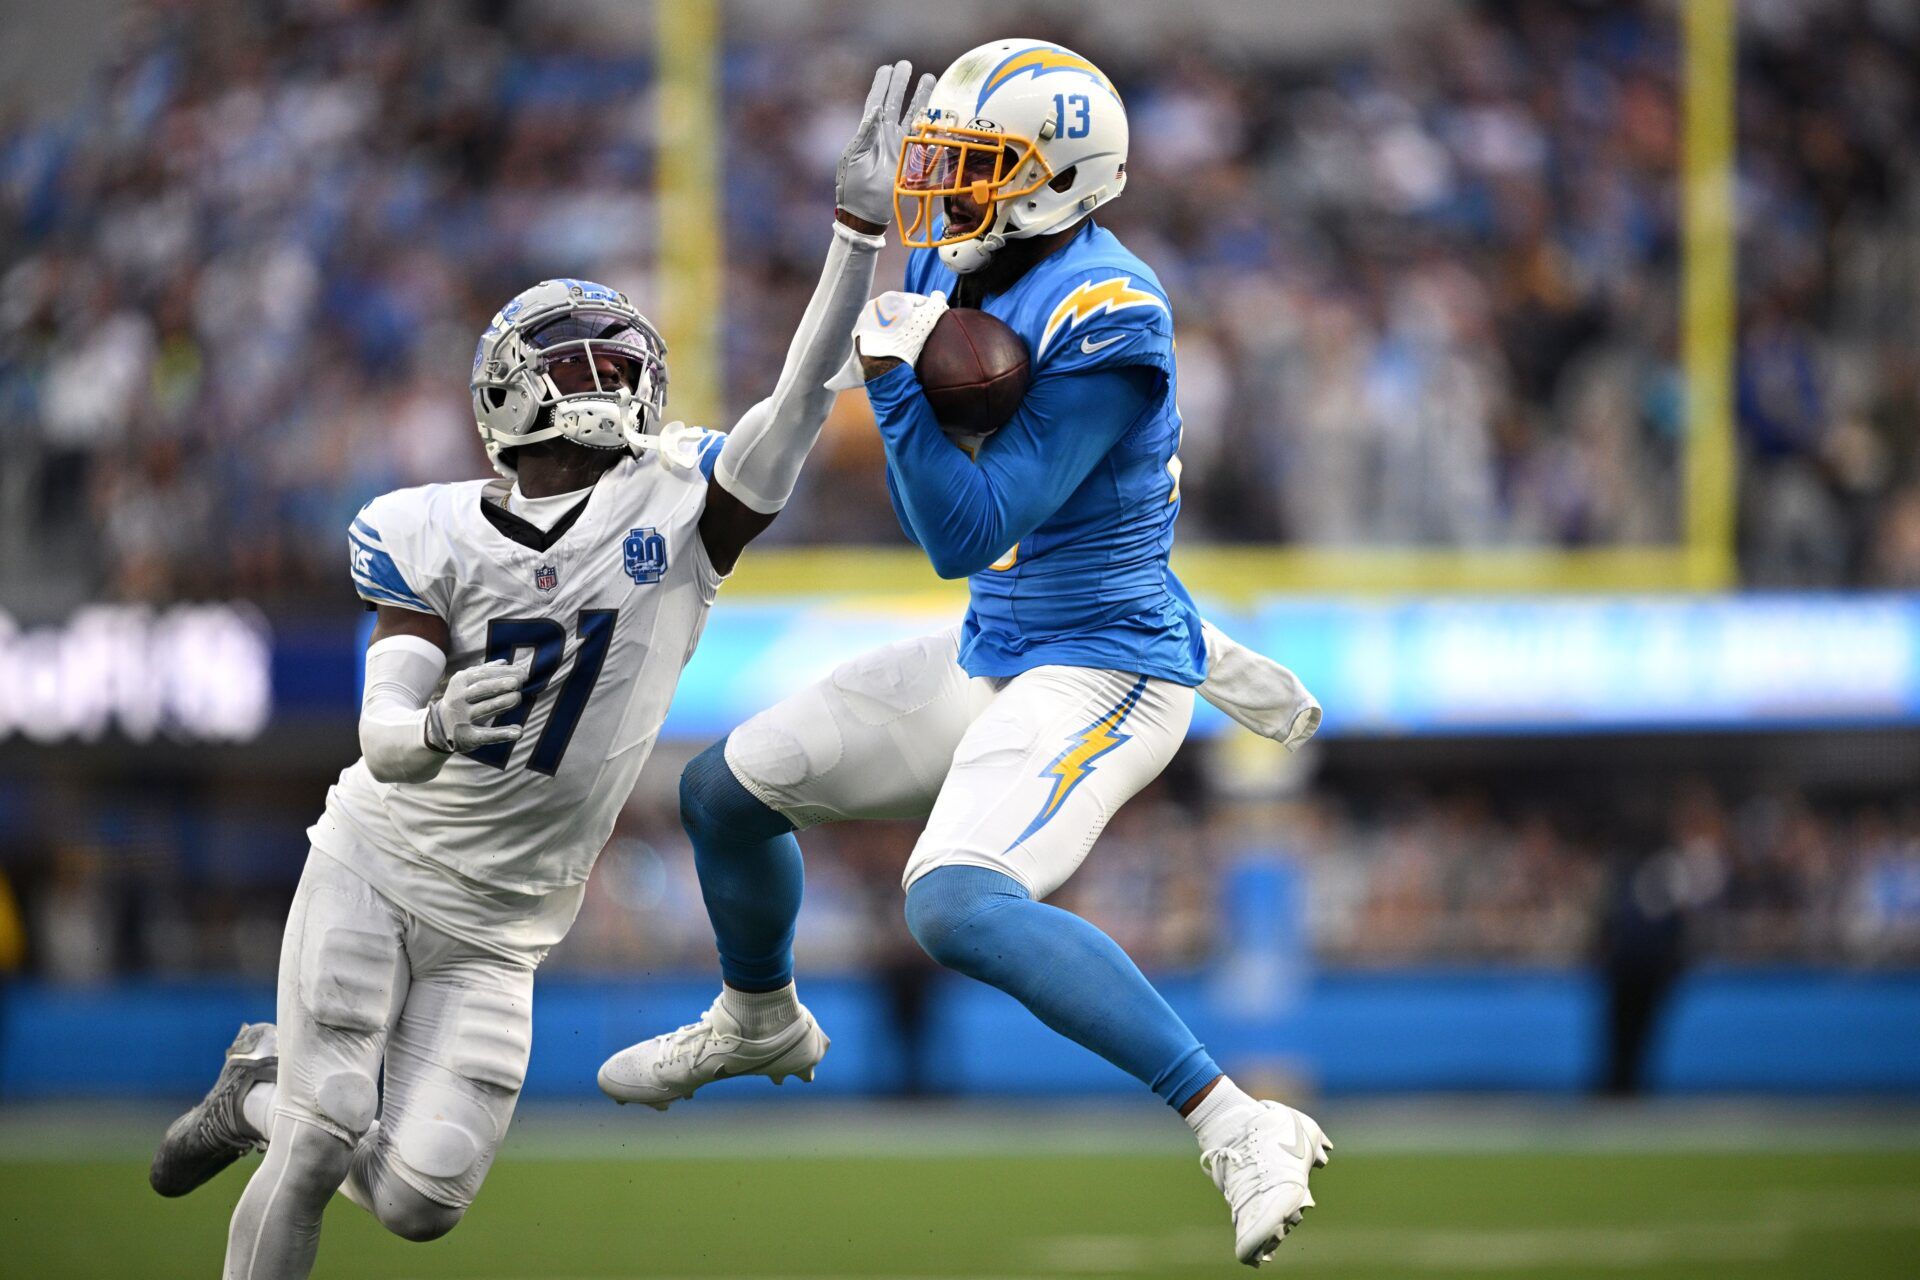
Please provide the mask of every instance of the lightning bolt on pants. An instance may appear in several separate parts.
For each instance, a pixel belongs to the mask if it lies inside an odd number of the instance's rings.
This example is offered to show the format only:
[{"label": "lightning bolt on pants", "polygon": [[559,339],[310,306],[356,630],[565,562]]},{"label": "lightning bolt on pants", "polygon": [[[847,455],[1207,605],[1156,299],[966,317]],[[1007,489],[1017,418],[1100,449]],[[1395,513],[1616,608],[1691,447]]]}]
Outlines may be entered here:
[{"label": "lightning bolt on pants", "polygon": [[967,725],[902,878],[907,887],[938,866],[976,866],[1011,876],[1035,899],[1046,899],[1076,871],[1114,814],[1164,769],[1185,737],[1192,713],[1193,690],[1131,673],[1045,665],[998,683],[991,700]]}]

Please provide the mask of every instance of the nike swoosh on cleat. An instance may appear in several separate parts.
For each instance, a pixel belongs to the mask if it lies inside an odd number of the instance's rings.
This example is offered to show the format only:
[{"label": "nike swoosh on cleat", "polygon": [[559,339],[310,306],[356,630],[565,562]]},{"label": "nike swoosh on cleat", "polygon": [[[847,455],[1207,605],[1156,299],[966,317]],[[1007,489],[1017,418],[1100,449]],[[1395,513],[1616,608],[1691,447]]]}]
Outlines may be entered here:
[{"label": "nike swoosh on cleat", "polygon": [[1082,352],[1090,355],[1123,339],[1127,334],[1117,334],[1097,343],[1088,338],[1084,338],[1081,347]]}]

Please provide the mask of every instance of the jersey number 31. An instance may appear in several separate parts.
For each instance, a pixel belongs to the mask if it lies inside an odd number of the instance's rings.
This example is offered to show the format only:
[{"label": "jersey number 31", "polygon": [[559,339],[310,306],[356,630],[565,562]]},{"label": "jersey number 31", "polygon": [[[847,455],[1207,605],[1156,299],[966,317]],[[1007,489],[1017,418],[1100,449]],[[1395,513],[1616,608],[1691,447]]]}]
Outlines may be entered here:
[{"label": "jersey number 31", "polygon": [[[527,760],[527,769],[549,776],[555,775],[600,675],[614,631],[618,610],[582,610],[578,619],[579,643],[572,671],[558,689],[552,711]],[[494,726],[524,724],[561,663],[567,637],[561,623],[549,618],[508,618],[489,622],[486,660],[513,662],[521,650],[532,650],[531,665],[519,704],[493,718]],[[468,753],[474,761],[503,770],[518,742],[502,742],[480,747]]]}]

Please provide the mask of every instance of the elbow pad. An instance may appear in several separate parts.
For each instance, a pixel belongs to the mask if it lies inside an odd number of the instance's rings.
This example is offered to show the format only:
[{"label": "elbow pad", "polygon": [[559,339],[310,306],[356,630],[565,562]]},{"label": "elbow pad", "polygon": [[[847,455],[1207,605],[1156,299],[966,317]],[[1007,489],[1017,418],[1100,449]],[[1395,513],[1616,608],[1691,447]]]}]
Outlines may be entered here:
[{"label": "elbow pad", "polygon": [[879,250],[885,237],[865,235],[837,222],[819,285],[800,322],[773,394],[753,407],[729,432],[716,463],[715,478],[725,490],[754,512],[768,516],[782,509],[790,497],[801,468],[818,437],[835,395],[825,384],[849,357],[852,323],[867,299]]},{"label": "elbow pad", "polygon": [[365,661],[365,689],[359,723],[359,739],[364,759],[376,780],[387,783],[428,781],[437,775],[449,755],[428,745],[426,737],[427,705],[445,670],[447,656],[436,646],[417,636],[404,635],[385,638],[369,647]]}]

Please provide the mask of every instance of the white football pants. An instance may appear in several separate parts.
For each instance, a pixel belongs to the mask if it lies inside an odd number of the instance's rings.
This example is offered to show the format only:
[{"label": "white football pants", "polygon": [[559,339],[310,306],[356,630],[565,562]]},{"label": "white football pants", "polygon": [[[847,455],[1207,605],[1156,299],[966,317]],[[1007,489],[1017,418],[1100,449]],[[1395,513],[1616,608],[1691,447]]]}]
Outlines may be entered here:
[{"label": "white football pants", "polygon": [[841,665],[825,679],[752,718],[729,735],[727,763],[746,789],[801,828],[851,818],[927,819],[904,871],[903,887],[940,865],[980,866],[1010,874],[1037,899],[1047,897],[1073,874],[1115,811],[1161,772],[1185,737],[1193,709],[1193,689],[1134,673],[1048,665],[1005,679],[970,678],[958,663],[958,627],[867,652]]},{"label": "white football pants", "polygon": [[277,1014],[281,1061],[273,1111],[357,1144],[380,1115],[371,1156],[431,1201],[462,1210],[471,1204],[495,1156],[516,1105],[530,1053],[533,971],[439,930],[408,913],[343,864],[316,850],[310,855],[290,913],[281,959]]}]

